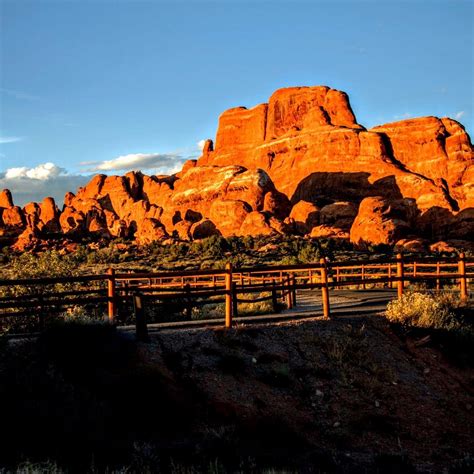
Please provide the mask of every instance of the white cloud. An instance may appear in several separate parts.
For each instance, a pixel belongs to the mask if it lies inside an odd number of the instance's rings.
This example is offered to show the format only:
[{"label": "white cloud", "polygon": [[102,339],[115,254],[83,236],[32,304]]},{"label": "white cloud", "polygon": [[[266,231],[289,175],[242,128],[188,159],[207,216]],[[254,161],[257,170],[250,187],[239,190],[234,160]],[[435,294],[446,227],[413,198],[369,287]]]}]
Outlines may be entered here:
[{"label": "white cloud", "polygon": [[39,202],[45,197],[50,196],[54,198],[59,206],[61,206],[65,194],[69,191],[76,192],[77,188],[84,185],[90,180],[91,176],[72,174],[67,173],[66,170],[52,163],[46,163],[31,167],[22,167],[10,168],[0,174],[0,189],[8,189],[12,192],[15,204],[22,206],[29,202],[34,201]]},{"label": "white cloud", "polygon": [[32,168],[22,167],[10,168],[6,170],[5,175],[5,179],[29,178],[29,179],[46,180],[51,178],[56,177],[62,174],[66,174],[64,169],[59,167],[53,163],[49,162],[37,166]]},{"label": "white cloud", "polygon": [[455,114],[454,116],[456,120],[460,120],[466,113],[465,111],[460,111],[456,113]]},{"label": "white cloud", "polygon": [[201,140],[196,144],[201,152],[204,148],[204,144],[205,146],[206,141],[207,140],[203,139]]},{"label": "white cloud", "polygon": [[99,162],[84,162],[80,164],[86,167],[87,171],[91,172],[106,171],[119,171],[142,170],[156,170],[159,174],[163,174],[173,172],[176,168],[181,166],[187,158],[175,153],[168,154],[152,153],[148,154],[144,153],[134,153],[120,156],[116,158]]},{"label": "white cloud", "polygon": [[10,136],[0,136],[0,144],[12,143],[21,141],[23,139],[22,137]]},{"label": "white cloud", "polygon": [[188,156],[183,153],[178,152],[166,154],[154,153],[139,153],[123,155],[110,160],[79,163],[84,169],[84,174],[70,174],[63,168],[51,162],[43,163],[33,167],[12,167],[0,173],[0,190],[6,188],[12,192],[16,204],[22,206],[31,201],[40,201],[47,196],[52,196],[56,201],[58,205],[62,204],[65,193],[71,191],[75,193],[78,187],[83,186],[89,181],[94,173],[101,172],[108,174],[115,172],[124,172],[132,170],[145,170],[150,174],[172,174],[180,171],[184,162],[188,159],[196,158],[197,150],[193,149],[193,156]]}]

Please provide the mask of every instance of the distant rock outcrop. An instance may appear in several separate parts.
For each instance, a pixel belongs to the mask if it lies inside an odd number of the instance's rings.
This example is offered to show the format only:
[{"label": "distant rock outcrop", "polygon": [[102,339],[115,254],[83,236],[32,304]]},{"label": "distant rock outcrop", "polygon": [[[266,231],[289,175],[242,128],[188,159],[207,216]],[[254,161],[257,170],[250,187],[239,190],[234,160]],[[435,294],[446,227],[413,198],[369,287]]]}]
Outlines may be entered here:
[{"label": "distant rock outcrop", "polygon": [[382,125],[367,130],[357,122],[346,93],[322,86],[289,88],[276,91],[267,103],[248,109],[241,107],[230,109],[220,116],[215,145],[210,139],[206,141],[200,159],[187,161],[180,172],[171,176],[146,176],[139,172],[131,172],[123,176],[96,175],[85,187],[65,195],[63,210],[59,210],[52,198],[45,198],[41,204],[30,203],[22,209],[14,205],[10,192],[6,189],[0,195],[0,237],[14,241],[18,239],[17,248],[23,250],[49,239],[60,238],[80,239],[85,236],[108,239],[118,237],[134,239],[140,244],[168,238],[197,239],[213,235],[245,235],[293,233],[320,238],[350,239],[355,245],[394,244],[408,248],[429,248],[431,243],[458,240],[474,240],[474,153],[470,138],[460,123],[448,118],[424,117]]}]

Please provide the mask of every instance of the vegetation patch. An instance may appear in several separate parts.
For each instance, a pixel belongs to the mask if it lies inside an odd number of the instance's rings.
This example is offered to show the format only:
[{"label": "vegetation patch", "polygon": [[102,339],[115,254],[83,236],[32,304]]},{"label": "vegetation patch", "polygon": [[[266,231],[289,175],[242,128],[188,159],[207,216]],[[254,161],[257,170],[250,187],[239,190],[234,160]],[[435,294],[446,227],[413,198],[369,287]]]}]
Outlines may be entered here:
[{"label": "vegetation patch", "polygon": [[474,309],[467,304],[460,301],[456,294],[445,294],[410,292],[405,294],[400,298],[389,303],[386,312],[386,316],[401,337],[415,340],[415,344],[429,345],[437,347],[451,362],[462,367],[474,367]]}]

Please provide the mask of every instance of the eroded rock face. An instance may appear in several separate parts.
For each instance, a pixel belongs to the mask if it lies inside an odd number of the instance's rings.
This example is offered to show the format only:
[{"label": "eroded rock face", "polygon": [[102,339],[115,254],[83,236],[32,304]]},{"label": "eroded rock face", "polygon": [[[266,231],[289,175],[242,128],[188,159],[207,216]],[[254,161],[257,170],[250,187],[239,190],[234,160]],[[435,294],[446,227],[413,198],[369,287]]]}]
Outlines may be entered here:
[{"label": "eroded rock face", "polygon": [[142,222],[135,234],[135,238],[138,244],[147,244],[157,240],[161,240],[169,237],[164,227],[157,219],[151,218],[145,218]]},{"label": "eroded rock face", "polygon": [[[225,126],[220,122],[216,147],[202,155],[197,164],[229,165],[237,163],[249,169],[260,168],[267,172],[278,191],[282,192],[294,203],[304,199],[320,206],[341,200],[358,203],[367,196],[383,196],[391,199],[414,198],[421,210],[437,206],[454,211],[474,204],[473,168],[474,157],[469,137],[461,125],[450,119],[429,117],[403,121],[367,130],[357,124],[345,93],[324,87],[282,89],[273,94],[267,107],[261,106],[252,110],[233,109],[226,119]],[[261,125],[257,134],[239,133],[242,128],[240,114],[257,115],[261,124],[266,110],[265,134]],[[243,139],[232,138],[236,133]]]},{"label": "eroded rock face", "polygon": [[360,246],[383,243],[409,248],[429,248],[429,242],[474,240],[474,154],[470,139],[461,124],[449,118],[424,117],[378,126],[368,130],[358,124],[345,93],[325,86],[288,88],[275,91],[267,103],[250,108],[238,107],[226,111],[220,116],[215,145],[211,139],[206,141],[200,158],[186,161],[180,172],[170,176],[146,176],[139,172],[130,172],[123,176],[97,175],[85,186],[65,195],[63,211],[59,211],[51,197],[39,204],[31,203],[21,209],[15,206],[9,190],[0,192],[0,235],[17,236],[23,234],[21,247],[27,248],[26,241],[28,237],[47,239],[61,234],[76,239],[89,235],[105,238],[123,237],[132,238],[142,244],[171,236],[185,240],[204,238],[211,235],[247,235],[293,233],[320,238],[348,239]]},{"label": "eroded rock face", "polygon": [[238,200],[216,200],[211,204],[209,216],[211,221],[215,224],[223,236],[226,237],[236,234],[239,230],[246,217],[252,210],[251,206],[246,202]]}]

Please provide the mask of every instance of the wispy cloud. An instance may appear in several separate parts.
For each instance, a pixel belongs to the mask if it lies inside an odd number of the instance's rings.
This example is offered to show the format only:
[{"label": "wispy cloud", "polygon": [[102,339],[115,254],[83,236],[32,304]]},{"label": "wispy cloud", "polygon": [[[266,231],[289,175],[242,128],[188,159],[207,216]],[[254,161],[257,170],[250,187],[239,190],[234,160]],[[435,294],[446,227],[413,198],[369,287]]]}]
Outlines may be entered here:
[{"label": "wispy cloud", "polygon": [[4,144],[18,142],[23,140],[23,137],[11,136],[1,136],[0,134],[0,144]]},{"label": "wispy cloud", "polygon": [[203,151],[205,143],[207,142],[205,141],[207,140],[204,139],[200,140],[197,144],[198,149],[201,151]]},{"label": "wispy cloud", "polygon": [[146,170],[157,169],[161,173],[171,172],[175,170],[178,165],[182,165],[187,158],[177,153],[164,154],[158,153],[136,153],[119,156],[110,160],[101,161],[83,162],[79,164],[84,167],[87,171],[91,172],[106,171],[118,171],[141,170]]},{"label": "wispy cloud", "polygon": [[460,120],[464,115],[465,117],[466,112],[464,111],[460,111],[454,114],[454,118],[457,120]]},{"label": "wispy cloud", "polygon": [[11,96],[17,99],[22,100],[35,101],[40,100],[40,97],[21,91],[13,89],[1,88],[0,87],[0,92],[6,95]]}]

